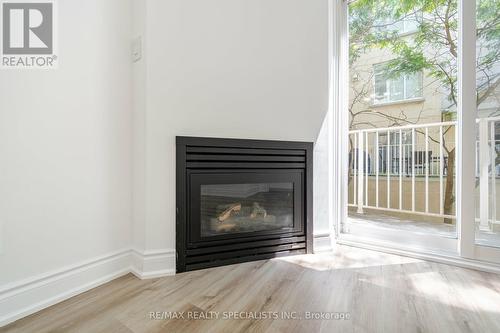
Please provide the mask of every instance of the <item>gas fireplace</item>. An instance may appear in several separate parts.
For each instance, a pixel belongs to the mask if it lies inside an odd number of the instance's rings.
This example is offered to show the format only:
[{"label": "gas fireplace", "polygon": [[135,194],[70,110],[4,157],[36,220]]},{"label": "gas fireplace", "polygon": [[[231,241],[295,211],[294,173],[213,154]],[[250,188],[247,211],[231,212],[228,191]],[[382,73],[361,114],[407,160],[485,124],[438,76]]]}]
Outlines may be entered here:
[{"label": "gas fireplace", "polygon": [[180,272],[246,261],[263,259],[292,254],[308,253],[312,251],[311,237],[312,217],[312,143],[181,137],[177,137],[177,271]]}]

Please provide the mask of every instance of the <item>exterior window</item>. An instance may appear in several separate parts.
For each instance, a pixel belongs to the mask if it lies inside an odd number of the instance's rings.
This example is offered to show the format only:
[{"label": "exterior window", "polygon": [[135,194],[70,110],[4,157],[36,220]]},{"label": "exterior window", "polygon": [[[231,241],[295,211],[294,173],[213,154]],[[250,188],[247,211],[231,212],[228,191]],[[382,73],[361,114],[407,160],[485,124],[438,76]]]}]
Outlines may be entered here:
[{"label": "exterior window", "polygon": [[374,67],[374,89],[375,93],[374,100],[374,104],[402,101],[413,98],[422,97],[422,74],[421,72],[408,75],[401,75],[395,78],[388,75],[384,64],[376,64]]},{"label": "exterior window", "polygon": [[406,16],[398,20],[391,18],[387,18],[379,22],[375,27],[377,31],[382,33],[385,32],[396,33],[400,35],[412,33],[417,31],[419,26],[419,21],[422,17],[421,13],[417,13],[415,14]]}]

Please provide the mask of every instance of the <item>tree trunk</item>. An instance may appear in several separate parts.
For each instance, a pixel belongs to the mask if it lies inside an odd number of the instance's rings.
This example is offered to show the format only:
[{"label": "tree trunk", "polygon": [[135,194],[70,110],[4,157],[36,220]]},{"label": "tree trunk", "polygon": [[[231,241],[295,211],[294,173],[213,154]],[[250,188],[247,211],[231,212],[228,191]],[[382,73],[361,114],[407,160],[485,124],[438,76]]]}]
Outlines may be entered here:
[{"label": "tree trunk", "polygon": [[[452,215],[453,205],[455,200],[454,193],[454,179],[455,157],[455,148],[448,152],[448,166],[446,180],[445,194],[443,212],[447,215]],[[449,218],[445,218],[443,223],[452,224],[454,219]]]},{"label": "tree trunk", "polygon": [[352,169],[354,161],[354,149],[352,140],[350,136],[349,137],[349,150],[348,155],[349,153],[348,170],[348,188],[353,178],[353,174]]}]

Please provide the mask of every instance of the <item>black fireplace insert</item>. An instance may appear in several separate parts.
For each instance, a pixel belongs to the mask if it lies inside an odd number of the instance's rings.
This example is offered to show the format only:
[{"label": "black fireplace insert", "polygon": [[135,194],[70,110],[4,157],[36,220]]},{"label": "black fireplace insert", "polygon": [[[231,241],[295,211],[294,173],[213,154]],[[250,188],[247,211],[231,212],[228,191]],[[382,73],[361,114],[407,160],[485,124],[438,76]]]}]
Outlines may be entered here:
[{"label": "black fireplace insert", "polygon": [[177,194],[176,244],[177,252],[177,272],[181,272],[222,265],[294,254],[312,253],[312,143],[295,142],[207,138],[189,137],[177,137]]}]

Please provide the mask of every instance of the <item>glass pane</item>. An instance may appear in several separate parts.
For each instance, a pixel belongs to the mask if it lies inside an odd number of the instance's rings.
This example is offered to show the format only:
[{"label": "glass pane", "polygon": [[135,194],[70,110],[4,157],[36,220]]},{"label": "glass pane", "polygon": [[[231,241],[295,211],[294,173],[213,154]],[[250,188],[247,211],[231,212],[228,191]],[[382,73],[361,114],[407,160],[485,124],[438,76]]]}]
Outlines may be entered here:
[{"label": "glass pane", "polygon": [[405,98],[412,98],[421,97],[422,89],[422,76],[420,71],[419,73],[415,73],[407,75],[406,78],[406,85]]},{"label": "glass pane", "polygon": [[500,25],[498,16],[500,11],[500,0],[477,0],[477,23],[476,58],[477,93],[476,178],[476,244],[500,247],[500,202],[496,193],[500,190],[499,178],[500,174],[500,47]]},{"label": "glass pane", "polygon": [[433,234],[456,238],[455,193],[456,189],[455,162],[457,55],[457,0],[435,2],[431,7],[428,2],[414,1],[354,1],[349,3],[349,97],[348,110],[350,127],[349,131],[348,216],[347,224],[361,226],[350,230],[359,230],[365,227]]},{"label": "glass pane", "polygon": [[293,228],[293,183],[267,183],[245,184],[225,184],[201,185],[201,233],[202,237],[231,233],[237,233],[270,230],[289,229]]},{"label": "glass pane", "polygon": [[404,28],[403,32],[408,33],[408,32],[412,32],[417,30],[420,23],[419,20],[421,17],[413,15],[406,16],[403,22],[404,24]]},{"label": "glass pane", "polygon": [[380,16],[374,26],[376,31],[382,33],[402,34],[407,33],[413,32],[417,30],[420,23],[421,23],[422,19],[421,15],[417,12],[415,13],[405,13],[405,15],[396,16],[390,17],[384,17]]},{"label": "glass pane", "polygon": [[381,103],[386,102],[388,101],[387,82],[386,78],[381,74],[379,75],[375,75],[375,98],[374,103]]},{"label": "glass pane", "polygon": [[396,101],[403,100],[404,98],[404,77],[402,76],[398,76],[400,77],[394,78],[389,80],[390,91],[390,95],[389,100],[392,101]]}]

